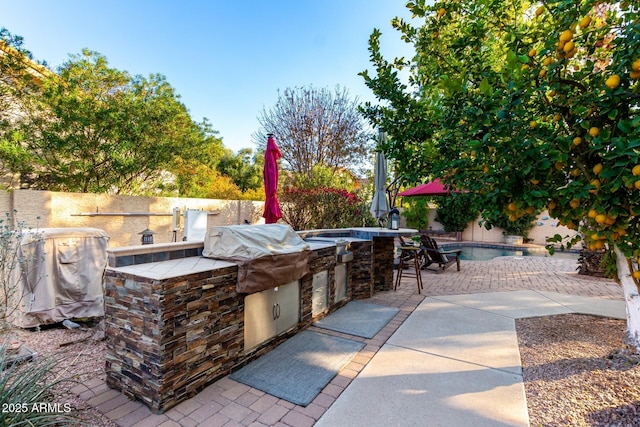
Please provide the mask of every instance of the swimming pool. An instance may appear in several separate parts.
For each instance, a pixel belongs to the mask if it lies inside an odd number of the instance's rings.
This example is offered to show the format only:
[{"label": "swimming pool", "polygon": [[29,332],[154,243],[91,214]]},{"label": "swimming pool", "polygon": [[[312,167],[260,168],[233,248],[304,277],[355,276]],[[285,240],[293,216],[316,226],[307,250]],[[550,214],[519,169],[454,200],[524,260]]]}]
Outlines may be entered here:
[{"label": "swimming pool", "polygon": [[[474,246],[454,244],[440,245],[443,251],[462,249],[461,260],[468,260],[479,261],[490,260],[497,257],[508,256],[529,256],[552,257],[545,248],[532,248],[520,249],[505,247],[490,247]],[[558,251],[552,256],[556,258],[573,259],[578,260],[579,253],[569,252],[563,252]]]}]

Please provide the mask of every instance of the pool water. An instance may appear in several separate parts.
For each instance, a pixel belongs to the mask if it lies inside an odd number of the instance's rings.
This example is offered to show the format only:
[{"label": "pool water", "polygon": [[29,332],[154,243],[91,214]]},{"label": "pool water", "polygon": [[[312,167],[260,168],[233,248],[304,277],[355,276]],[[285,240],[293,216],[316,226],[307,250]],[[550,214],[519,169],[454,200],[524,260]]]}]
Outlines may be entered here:
[{"label": "pool water", "polygon": [[[490,260],[497,257],[508,256],[516,256],[520,257],[525,256],[536,256],[549,257],[551,256],[546,249],[542,248],[534,250],[524,250],[508,248],[478,247],[472,246],[442,245],[441,248],[444,251],[462,249],[461,258],[463,260],[468,260],[479,261]],[[579,255],[576,253],[555,251],[557,252],[552,256],[555,258],[576,259],[577,261]]]}]

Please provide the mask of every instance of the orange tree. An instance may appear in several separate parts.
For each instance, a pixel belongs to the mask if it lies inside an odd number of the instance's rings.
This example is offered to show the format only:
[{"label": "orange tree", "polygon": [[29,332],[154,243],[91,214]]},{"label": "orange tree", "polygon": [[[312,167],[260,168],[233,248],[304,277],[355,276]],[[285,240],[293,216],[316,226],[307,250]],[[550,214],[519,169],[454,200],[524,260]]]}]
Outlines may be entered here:
[{"label": "orange tree", "polygon": [[[582,238],[590,248],[608,250],[609,268],[615,270],[624,290],[628,309],[628,341],[640,348],[640,300],[635,262],[640,254],[640,119],[637,115],[640,92],[640,26],[638,2],[610,2],[590,0],[554,0],[538,2],[507,0],[448,1],[427,5],[421,0],[406,3],[414,18],[409,22],[396,18],[391,23],[415,49],[414,58],[387,60],[380,54],[380,31],[373,31],[369,48],[375,73],[362,72],[365,81],[382,103],[378,105],[366,104],[362,111],[374,125],[382,125],[391,137],[384,148],[406,176],[431,173],[438,174],[455,187],[468,189],[479,197],[484,219],[502,214],[515,221],[527,214],[547,208],[561,223],[581,233],[563,244],[572,245]],[[563,236],[554,236],[551,243],[560,243]]]}]

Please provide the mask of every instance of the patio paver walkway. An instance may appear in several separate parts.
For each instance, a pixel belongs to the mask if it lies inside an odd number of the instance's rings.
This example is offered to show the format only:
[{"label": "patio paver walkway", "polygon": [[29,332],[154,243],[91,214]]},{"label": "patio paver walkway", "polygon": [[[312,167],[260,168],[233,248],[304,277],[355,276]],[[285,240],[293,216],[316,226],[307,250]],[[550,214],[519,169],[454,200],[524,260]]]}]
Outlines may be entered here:
[{"label": "patio paver walkway", "polygon": [[[476,294],[531,290],[542,298],[551,298],[561,305],[572,304],[575,310],[590,308],[589,300],[575,296],[597,298],[614,312],[623,300],[622,290],[616,283],[610,280],[580,276],[575,272],[575,261],[548,257],[505,257],[487,261],[462,261],[462,271],[458,272],[451,268],[439,274],[423,270],[424,291],[418,296],[414,277],[403,278],[400,288],[396,291],[382,292],[365,301],[400,308],[399,313],[373,338],[367,339],[325,330],[321,331],[363,342],[365,346],[358,354],[323,390],[308,407],[297,406],[225,377],[214,383],[192,398],[159,415],[152,414],[142,403],[132,401],[106,387],[103,379],[98,378],[84,385],[76,387],[73,391],[118,425],[123,427],[160,426],[290,426],[335,425],[331,413],[339,413],[342,403],[351,392],[342,394],[352,383],[354,391],[363,381],[362,370],[370,370],[402,355],[392,353],[391,349],[402,352],[411,340],[425,353],[424,363],[428,363],[437,349],[432,341],[418,341],[409,333],[416,328],[410,325],[400,328],[411,315],[411,322],[419,320],[420,312],[413,312],[422,304],[439,304],[461,310],[479,310],[473,307],[484,299]],[[514,387],[509,375],[517,375],[516,362],[512,353],[495,362],[506,378],[492,378],[507,387]],[[396,421],[402,425],[424,425],[425,419],[404,411],[405,419]],[[513,314],[497,304],[497,314],[492,312],[488,318],[499,323]],[[459,354],[447,354],[451,363],[459,363]],[[437,407],[434,408],[430,419],[437,425]],[[474,294],[465,300],[460,295]],[[486,296],[495,301],[496,295]]]}]

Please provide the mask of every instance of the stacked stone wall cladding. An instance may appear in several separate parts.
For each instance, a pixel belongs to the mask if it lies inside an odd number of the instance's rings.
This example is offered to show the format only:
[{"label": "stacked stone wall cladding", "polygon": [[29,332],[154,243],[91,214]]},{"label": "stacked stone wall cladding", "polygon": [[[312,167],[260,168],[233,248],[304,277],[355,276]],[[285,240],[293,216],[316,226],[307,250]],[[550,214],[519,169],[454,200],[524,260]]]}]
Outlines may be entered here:
[{"label": "stacked stone wall cladding", "polygon": [[124,275],[107,270],[105,296],[105,313],[109,350],[106,358],[107,382],[110,387],[118,389],[128,396],[142,401],[155,411],[163,411],[192,396],[214,380],[230,372],[242,350],[244,321],[244,297],[235,292],[237,270],[236,266],[215,270],[215,277],[209,272],[199,273],[163,281],[158,281]]},{"label": "stacked stone wall cladding", "polygon": [[371,296],[376,293],[383,291],[388,291],[393,289],[394,246],[394,239],[385,237],[373,237],[373,251],[374,253],[371,259],[376,259],[372,267],[373,273],[373,292]]},{"label": "stacked stone wall cladding", "polygon": [[[235,266],[163,280],[154,280],[107,269],[105,296],[105,315],[108,350],[106,358],[107,384],[131,398],[143,401],[153,412],[160,413],[193,396],[211,383],[273,349],[285,339],[311,325],[313,321],[334,311],[348,302],[352,296],[370,294],[372,273],[364,274],[371,262],[370,241],[353,244],[354,260],[348,267],[348,273],[357,272],[359,276],[349,280],[349,297],[334,305],[336,250],[333,246],[312,251],[309,261],[309,273],[300,280],[301,288],[300,320],[296,327],[248,352],[244,351],[244,295],[236,292],[237,270]],[[330,288],[328,310],[320,315],[312,316],[312,279],[314,274],[325,270],[329,272]],[[365,266],[352,267],[355,262],[365,263]]]},{"label": "stacked stone wall cladding", "polygon": [[373,297],[373,263],[372,259],[373,253],[372,241],[354,241],[349,244],[350,250],[354,254],[353,261],[349,263],[348,268],[349,285],[348,290],[350,299],[363,299]]}]

